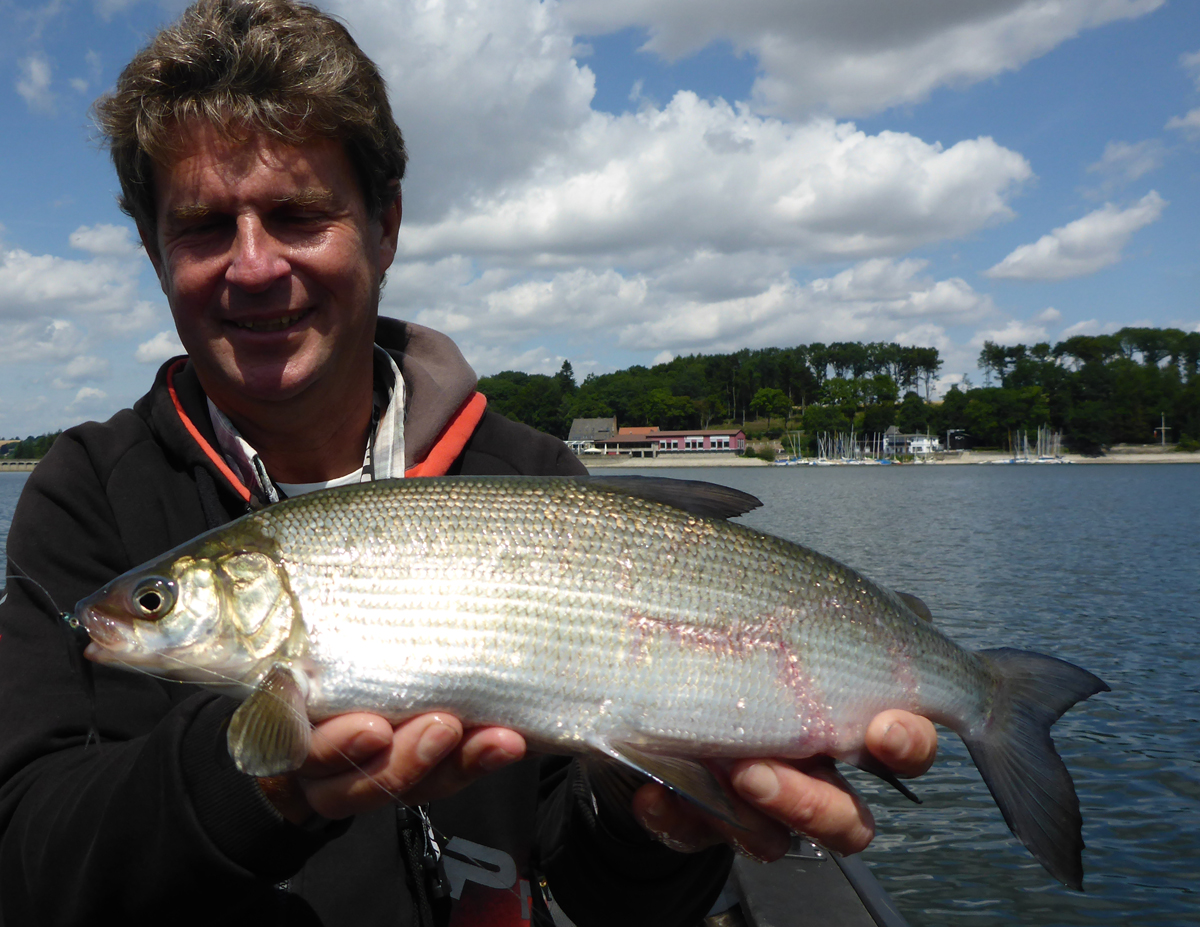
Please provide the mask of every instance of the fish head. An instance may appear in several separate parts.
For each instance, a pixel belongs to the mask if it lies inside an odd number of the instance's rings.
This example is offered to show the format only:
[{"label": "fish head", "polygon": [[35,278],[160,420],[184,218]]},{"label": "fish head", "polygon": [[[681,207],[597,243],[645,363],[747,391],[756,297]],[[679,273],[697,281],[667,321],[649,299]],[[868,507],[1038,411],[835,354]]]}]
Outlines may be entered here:
[{"label": "fish head", "polygon": [[228,538],[215,537],[195,546],[178,549],[120,576],[77,604],[74,617],[92,638],[84,654],[95,662],[121,665],[178,680],[214,685],[245,683],[257,675],[263,662],[277,654],[291,642],[298,615],[283,566],[271,552],[230,542]]}]

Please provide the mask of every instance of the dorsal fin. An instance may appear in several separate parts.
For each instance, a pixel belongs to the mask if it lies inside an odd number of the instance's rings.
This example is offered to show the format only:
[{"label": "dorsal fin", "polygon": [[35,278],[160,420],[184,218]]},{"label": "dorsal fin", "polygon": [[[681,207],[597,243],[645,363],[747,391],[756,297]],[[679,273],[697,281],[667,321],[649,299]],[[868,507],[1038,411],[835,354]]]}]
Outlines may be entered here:
[{"label": "dorsal fin", "polygon": [[601,490],[634,497],[671,506],[701,517],[729,519],[740,515],[763,505],[757,497],[733,488],[704,481],[684,480],[661,477],[631,476],[602,476],[580,477],[593,487]]},{"label": "dorsal fin", "polygon": [[910,610],[920,618],[928,622],[933,623],[933,617],[931,612],[927,605],[919,598],[911,594],[894,590],[896,595],[908,606]]}]

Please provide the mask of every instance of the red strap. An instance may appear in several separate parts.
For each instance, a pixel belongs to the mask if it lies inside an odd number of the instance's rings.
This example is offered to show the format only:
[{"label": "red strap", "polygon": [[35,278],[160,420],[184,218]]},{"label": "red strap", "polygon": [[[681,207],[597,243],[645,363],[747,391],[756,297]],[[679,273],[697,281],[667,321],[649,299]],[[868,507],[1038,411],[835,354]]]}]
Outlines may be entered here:
[{"label": "red strap", "polygon": [[428,477],[445,475],[451,466],[461,453],[483,416],[487,403],[486,396],[476,391],[460,408],[447,424],[424,459],[405,471],[405,477]]},{"label": "red strap", "polygon": [[186,429],[210,460],[232,485],[245,502],[250,502],[251,492],[234,473],[219,454],[214,450],[187,415],[180,402],[173,383],[173,376],[186,365],[187,358],[181,358],[168,369],[167,376],[167,383],[169,394],[176,410]]}]

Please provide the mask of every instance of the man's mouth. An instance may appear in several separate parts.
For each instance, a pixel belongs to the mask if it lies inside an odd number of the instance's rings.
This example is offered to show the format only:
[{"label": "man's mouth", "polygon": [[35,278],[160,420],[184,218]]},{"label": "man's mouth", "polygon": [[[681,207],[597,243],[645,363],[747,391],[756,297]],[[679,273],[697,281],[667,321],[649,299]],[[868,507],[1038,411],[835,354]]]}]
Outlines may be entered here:
[{"label": "man's mouth", "polygon": [[241,329],[253,332],[266,333],[281,331],[291,326],[301,319],[306,313],[303,311],[271,319],[254,319],[232,320],[232,324]]}]

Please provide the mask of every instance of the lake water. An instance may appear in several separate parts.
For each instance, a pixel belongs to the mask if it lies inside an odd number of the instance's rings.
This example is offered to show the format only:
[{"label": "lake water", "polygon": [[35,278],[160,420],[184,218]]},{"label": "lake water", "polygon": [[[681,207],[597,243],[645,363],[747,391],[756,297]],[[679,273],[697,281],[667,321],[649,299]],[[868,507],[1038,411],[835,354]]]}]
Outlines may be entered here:
[{"label": "lake water", "polygon": [[912,925],[1196,925],[1200,919],[1200,465],[1009,467],[960,466],[740,468],[641,472],[725,483],[755,494],[765,505],[741,519],[754,527],[792,539],[841,560],[880,582],[923,598],[943,631],[970,648],[1009,646],[1053,654],[1092,670],[1113,688],[1070,710],[1054,727],[1055,741],[1075,780],[1084,816],[1086,893],[1072,892],[1052,880],[1010,834],[958,737],[943,730],[936,766],[913,785],[925,804],[919,807],[854,769],[849,774],[873,806],[879,834],[864,856]]},{"label": "lake water", "polygon": [[[6,544],[11,522],[19,496],[29,476],[29,472],[0,472],[0,557],[4,557],[3,561],[7,566],[6,551]],[[7,585],[7,577],[0,583],[0,587]]]},{"label": "lake water", "polygon": [[[855,770],[850,775],[875,809],[879,833],[865,857],[912,925],[1136,925],[1153,927],[1200,923],[1200,465],[1122,465],[1057,467],[866,467],[655,470],[647,473],[721,482],[755,494],[766,504],[742,520],[757,528],[788,537],[844,561],[884,584],[918,595],[929,605],[940,628],[967,647],[1009,646],[1046,652],[1079,664],[1105,679],[1112,689],[1073,709],[1054,727],[1055,742],[1074,776],[1084,815],[1086,894],[1069,891],[1050,879],[1011,835],[957,736],[943,731],[938,762],[914,787],[925,803],[919,808]],[[27,474],[0,473],[0,544]]]}]

